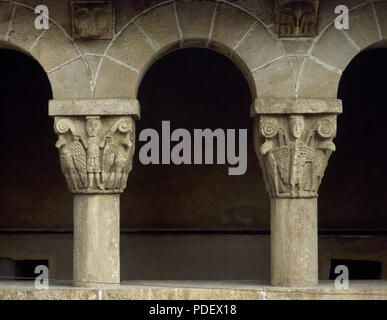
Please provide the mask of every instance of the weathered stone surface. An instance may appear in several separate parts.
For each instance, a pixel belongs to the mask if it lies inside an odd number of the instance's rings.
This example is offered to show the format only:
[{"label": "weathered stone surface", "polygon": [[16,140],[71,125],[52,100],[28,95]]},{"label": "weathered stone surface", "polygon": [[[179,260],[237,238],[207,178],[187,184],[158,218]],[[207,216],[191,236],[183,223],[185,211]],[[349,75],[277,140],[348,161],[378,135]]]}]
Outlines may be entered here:
[{"label": "weathered stone surface", "polygon": [[116,24],[115,28],[117,33],[129,22],[134,18],[140,15],[145,11],[162,3],[166,0],[134,0],[130,1],[126,0],[115,0],[115,18]]},{"label": "weathered stone surface", "polygon": [[[243,37],[246,34],[256,21],[254,18],[242,11],[234,7],[221,3],[217,9],[213,30],[212,40],[216,42],[220,43],[230,48],[234,48]],[[230,30],[234,30],[231,33]]]},{"label": "weathered stone surface", "polygon": [[332,139],[336,136],[336,116],[342,111],[341,100],[268,99],[257,99],[252,107],[252,116],[256,117],[254,121],[254,145],[262,170],[267,191],[271,199],[271,283],[275,286],[311,286],[318,284],[317,220],[317,193],[330,157],[336,149]]},{"label": "weathered stone surface", "polygon": [[290,65],[294,74],[295,81],[296,85],[299,79],[302,66],[306,58],[307,57],[290,57],[288,56],[287,58]]},{"label": "weathered stone surface", "polygon": [[119,36],[114,42],[107,54],[124,62],[125,63],[138,70],[143,70],[152,59],[155,54],[155,49],[151,47],[153,45],[139,29],[134,23],[131,23]]},{"label": "weathered stone surface", "polygon": [[70,1],[45,0],[20,0],[17,2],[27,5],[33,13],[34,8],[39,5],[44,5],[48,6],[50,18],[54,23],[59,25],[60,27],[64,29],[67,34],[71,36],[71,18]]},{"label": "weathered stone surface", "polygon": [[318,261],[317,238],[317,198],[305,199],[277,199],[271,199],[271,285],[276,286],[292,287],[315,286],[318,282]]},{"label": "weathered stone surface", "polygon": [[291,55],[292,54],[306,54],[309,50],[313,43],[314,42],[310,39],[306,40],[307,39],[297,40],[298,39],[290,40],[284,40],[284,39],[281,41],[285,50],[287,54]]},{"label": "weathered stone surface", "polygon": [[379,23],[383,39],[386,39],[387,37],[387,2],[375,2],[374,5],[376,10]]},{"label": "weathered stone surface", "polygon": [[275,24],[275,10],[274,12],[275,3],[271,0],[231,0],[227,2],[237,5],[246,10],[251,14],[255,16],[266,25]]},{"label": "weathered stone surface", "polygon": [[51,100],[49,103],[49,116],[71,116],[98,115],[102,116],[115,115],[130,115],[138,119],[139,118],[140,110],[139,102],[135,99],[106,99],[90,100],[85,99],[81,100]]},{"label": "weathered stone surface", "polygon": [[338,16],[335,12],[335,8],[339,5],[344,5],[351,9],[356,6],[362,4],[360,3],[364,3],[364,0],[341,0],[339,4],[336,0],[322,0],[324,1],[320,1],[320,6],[318,20],[318,34],[320,34],[329,24],[334,23],[335,18]]},{"label": "weathered stone surface", "polygon": [[75,44],[79,50],[82,54],[104,54],[107,48],[111,41],[112,40],[94,40],[76,39],[78,40],[74,40]]},{"label": "weathered stone surface", "polygon": [[330,157],[336,148],[332,140],[336,135],[336,115],[325,113],[318,115],[302,115],[291,112],[289,114],[275,115],[261,114],[255,123],[255,131],[254,135],[256,152],[263,171],[266,188],[271,198],[304,198],[317,197],[317,193]]},{"label": "weathered stone surface", "polygon": [[[58,135],[56,146],[59,151],[62,172],[66,179],[69,192],[80,194],[106,194],[121,193],[125,189],[128,176],[132,168],[132,161],[135,145],[135,129],[134,120],[129,116],[114,116],[110,114],[102,116],[80,116],[55,116],[54,130]],[[81,106],[68,101],[68,109],[77,114]],[[96,104],[96,111],[109,106],[101,100],[100,105]],[[51,114],[59,112],[52,112],[55,108],[55,104],[51,104]],[[126,105],[125,112],[129,111],[131,105]],[[66,102],[62,102],[56,105],[60,107]],[[122,109],[117,112],[122,113]]]},{"label": "weathered stone surface", "polygon": [[17,6],[14,15],[12,22],[11,29],[8,35],[9,37],[9,41],[27,51],[31,48],[35,41],[38,37],[43,31],[34,28],[34,23],[36,16],[32,10],[22,7]]},{"label": "weathered stone surface", "polygon": [[258,23],[243,42],[236,52],[244,61],[248,66],[250,70],[262,66],[267,63],[280,56],[284,55],[284,52],[280,49],[279,44],[275,42],[271,34],[259,23]]},{"label": "weathered stone surface", "polygon": [[162,50],[167,50],[170,45],[177,42],[181,40],[178,30],[176,19],[175,12],[173,4],[168,4],[156,8],[150,11],[139,17],[136,21],[147,34],[153,42],[154,45],[157,51]]},{"label": "weathered stone surface", "polygon": [[40,40],[38,44],[34,47],[32,51],[32,55],[40,62],[43,67],[47,72],[78,56],[80,53],[76,49],[73,42],[57,27],[51,27],[44,35]]},{"label": "weathered stone surface", "polygon": [[54,99],[85,99],[92,98],[92,93],[90,85],[91,79],[90,75],[86,67],[83,59],[81,58],[75,60],[48,74],[49,79],[53,90],[53,95]]},{"label": "weathered stone surface", "polygon": [[327,113],[338,114],[342,113],[342,101],[337,99],[304,99],[289,98],[285,99],[256,99],[252,105],[251,116],[262,114],[310,114]]},{"label": "weathered stone surface", "polygon": [[96,80],[96,75],[98,68],[100,62],[102,58],[102,56],[86,55],[84,57],[86,62],[88,66],[89,72],[90,72],[93,84],[95,84]]},{"label": "weathered stone surface", "polygon": [[258,97],[295,97],[295,81],[293,73],[289,64],[285,58],[279,60],[253,72],[254,80],[256,84]]},{"label": "weathered stone surface", "polygon": [[358,46],[363,49],[376,42],[380,40],[375,17],[373,9],[371,4],[367,4],[369,5],[362,6],[352,11],[349,16],[349,29],[346,31]]},{"label": "weathered stone surface", "polygon": [[[349,63],[356,54],[359,53],[358,49],[351,43],[350,43],[341,30],[337,30],[333,25],[325,32],[317,44],[312,51],[312,55],[327,63],[339,69],[344,70]],[[337,46],[332,44],[340,44],[340,54],[337,54]]]},{"label": "weathered stone surface", "polygon": [[56,285],[47,290],[36,290],[31,283],[18,283],[12,282],[7,285],[0,285],[0,299],[5,300],[60,300],[64,299],[69,300],[75,299],[84,300],[193,300],[312,300],[362,300],[366,299],[373,300],[387,300],[387,285],[385,281],[359,281],[353,280],[349,289],[335,289],[333,280],[320,282],[318,286],[300,287],[293,288],[283,287],[273,287],[253,281],[241,283],[237,281],[212,282],[190,281],[167,281],[163,282],[145,281],[131,281],[123,283],[119,288],[78,288]]},{"label": "weathered stone surface", "polygon": [[[95,98],[99,99],[112,98],[135,98],[137,94],[137,89],[139,74],[136,72],[122,65],[120,65],[106,58],[103,58],[103,61],[99,71],[98,77],[96,81],[95,94]],[[112,79],[116,79],[113,82]]]},{"label": "weathered stone surface", "polygon": [[120,283],[120,265],[119,248],[120,238],[119,215],[120,210],[119,201],[119,195],[75,195],[74,201],[74,285],[82,287],[110,287]]},{"label": "weathered stone surface", "polygon": [[13,5],[12,7],[9,3],[4,3],[0,2],[0,39],[4,40],[6,36],[11,18],[13,9]]},{"label": "weathered stone surface", "polygon": [[204,2],[196,1],[188,2],[178,1],[176,5],[179,21],[183,35],[183,40],[202,39],[207,39],[209,35],[210,31],[211,23],[213,17],[215,6],[215,2]]},{"label": "weathered stone surface", "polygon": [[337,96],[338,85],[342,75],[334,71],[329,70],[323,66],[315,62],[308,58],[306,62],[300,79],[298,95],[301,98],[331,98],[335,99]]}]

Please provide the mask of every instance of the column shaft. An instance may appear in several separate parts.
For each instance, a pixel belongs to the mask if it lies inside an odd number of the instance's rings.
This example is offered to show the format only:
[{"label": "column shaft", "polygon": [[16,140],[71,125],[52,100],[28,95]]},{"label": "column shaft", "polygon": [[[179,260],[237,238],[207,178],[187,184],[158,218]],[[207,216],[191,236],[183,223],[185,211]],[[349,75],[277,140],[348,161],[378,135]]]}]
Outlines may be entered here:
[{"label": "column shaft", "polygon": [[119,219],[120,209],[119,194],[102,194],[98,195],[74,195],[74,246],[73,259],[74,285],[82,287],[102,287],[118,285],[120,281],[120,255],[119,251],[120,235],[120,226]]},{"label": "column shaft", "polygon": [[275,286],[310,286],[317,285],[318,281],[318,249],[317,226],[317,198],[273,198],[271,201],[271,284]]}]

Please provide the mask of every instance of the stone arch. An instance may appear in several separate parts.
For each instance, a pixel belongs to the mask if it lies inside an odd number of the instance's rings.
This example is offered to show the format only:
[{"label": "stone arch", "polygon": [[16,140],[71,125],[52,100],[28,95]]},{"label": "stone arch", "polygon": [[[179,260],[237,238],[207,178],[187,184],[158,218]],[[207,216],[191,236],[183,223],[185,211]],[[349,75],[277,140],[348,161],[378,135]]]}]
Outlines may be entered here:
[{"label": "stone arch", "polygon": [[212,49],[225,55],[232,59],[243,73],[249,82],[253,98],[259,97],[284,97],[295,96],[295,76],[281,41],[277,40],[272,30],[273,24],[270,18],[263,17],[257,13],[266,11],[261,8],[246,8],[229,1],[188,1],[170,0],[161,2],[140,12],[129,19],[115,35],[113,39],[106,49],[97,67],[96,75],[95,98],[99,99],[110,98],[136,98],[139,84],[148,67],[159,57],[173,50],[190,47],[203,47]]},{"label": "stone arch", "polygon": [[[34,28],[34,21],[37,16],[34,12],[35,9],[33,1],[10,1],[6,0],[0,3],[0,41],[1,39],[0,48],[9,48],[24,52],[35,58],[41,64],[48,76],[52,86],[54,99],[73,99],[92,98],[94,89],[92,86],[92,79],[85,52],[69,35],[69,26],[65,24],[71,20],[69,16],[63,19],[63,12],[69,11],[69,1],[65,1],[58,7],[49,6],[50,10],[50,26],[48,30],[38,30]],[[39,4],[48,4],[46,0]],[[64,22],[68,17],[68,21]]]},{"label": "stone arch", "polygon": [[349,30],[339,30],[335,28],[334,23],[335,16],[333,7],[331,8],[329,16],[325,16],[323,22],[328,21],[313,42],[306,54],[299,55],[302,60],[296,90],[296,96],[304,98],[337,98],[337,93],[341,77],[344,70],[355,56],[362,51],[374,47],[387,40],[387,1],[344,1],[340,4],[346,4],[349,8]]}]

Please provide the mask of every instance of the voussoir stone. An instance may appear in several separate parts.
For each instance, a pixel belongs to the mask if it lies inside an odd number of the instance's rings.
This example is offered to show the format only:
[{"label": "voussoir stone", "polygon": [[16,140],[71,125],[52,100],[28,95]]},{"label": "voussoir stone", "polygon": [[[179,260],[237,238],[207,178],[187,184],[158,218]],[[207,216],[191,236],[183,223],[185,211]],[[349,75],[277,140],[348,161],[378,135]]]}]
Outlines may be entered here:
[{"label": "voussoir stone", "polygon": [[281,50],[271,34],[259,23],[257,23],[254,28],[236,51],[238,55],[242,58],[251,70],[255,68],[259,67],[284,54],[285,53]]},{"label": "voussoir stone", "polygon": [[289,64],[285,57],[264,67],[253,72],[253,77],[255,81],[257,88],[257,95],[260,97],[295,97],[295,86],[293,73]]},{"label": "voussoir stone", "polygon": [[239,6],[243,8],[256,17],[262,21],[265,25],[269,25],[275,23],[275,2],[271,0],[230,0],[229,2]]},{"label": "voussoir stone", "polygon": [[82,54],[104,54],[107,48],[111,41],[112,40],[100,40],[80,39],[73,40]]},{"label": "voussoir stone", "polygon": [[1,3],[0,1],[0,39],[5,39],[8,29],[12,14],[13,8],[12,6],[7,3]]},{"label": "voussoir stone", "polygon": [[140,16],[136,21],[145,32],[149,36],[157,50],[165,50],[169,46],[181,40],[178,30],[175,12],[173,4],[167,4],[156,8]]},{"label": "voussoir stone", "polygon": [[140,75],[136,72],[107,58],[103,58],[98,77],[96,80],[95,97],[99,99],[108,98],[121,98],[136,97],[137,83]]},{"label": "voussoir stone", "polygon": [[12,43],[22,48],[27,51],[31,48],[35,41],[38,37],[43,31],[39,30],[34,27],[34,22],[36,17],[35,13],[31,10],[26,8],[17,6],[14,15],[12,22],[10,31],[8,35],[8,40]]},{"label": "voussoir stone", "polygon": [[99,64],[102,58],[101,56],[96,56],[88,55],[83,57],[85,58],[85,59],[89,69],[92,79],[92,80],[95,85],[96,77],[96,73],[98,69]]},{"label": "voussoir stone", "polygon": [[124,62],[134,68],[138,70],[143,70],[150,61],[155,54],[155,50],[150,42],[135,24],[131,22],[123,31],[114,42],[107,54]]},{"label": "voussoir stone", "polygon": [[376,10],[382,35],[385,40],[387,37],[387,2],[376,2],[374,5]]},{"label": "voussoir stone", "polygon": [[349,34],[349,35],[361,49],[363,49],[376,42],[380,40],[375,17],[373,9],[371,4],[362,6],[351,11],[349,15],[349,29],[345,31]]},{"label": "voussoir stone", "polygon": [[362,3],[364,3],[364,0],[342,0],[339,2],[336,0],[325,0],[319,2],[318,28],[318,34],[320,34],[329,24],[333,23],[335,19],[335,18],[339,15],[335,14],[335,8],[339,5],[344,5],[348,7],[348,9],[351,9],[356,6]]},{"label": "voussoir stone", "polygon": [[146,10],[159,4],[166,1],[164,0],[139,0],[135,1],[121,0],[115,0],[115,15],[116,27],[115,25],[116,32],[119,32],[126,24]]},{"label": "voussoir stone", "polygon": [[305,39],[299,40],[296,39],[292,40],[281,40],[283,46],[287,54],[291,55],[292,54],[307,54],[313,43],[314,42],[310,39]]},{"label": "voussoir stone", "polygon": [[184,40],[189,39],[207,39],[210,33],[210,29],[215,7],[215,2],[199,2],[201,1],[186,2],[180,1],[176,3],[178,17],[182,32]]},{"label": "voussoir stone", "polygon": [[236,8],[227,4],[221,3],[217,9],[213,30],[212,41],[220,43],[232,49],[236,47],[239,42],[246,34],[256,21],[253,17],[243,11]]},{"label": "voussoir stone", "polygon": [[71,35],[71,18],[70,1],[45,0],[18,0],[17,2],[27,5],[33,12],[34,8],[40,5],[44,5],[48,7],[49,11],[49,15],[50,19],[64,29],[67,34]]},{"label": "voussoir stone", "polygon": [[[327,63],[339,69],[344,70],[354,56],[359,52],[355,46],[350,42],[341,30],[337,30],[334,26],[331,26],[322,36],[312,52],[313,56],[314,56]],[[337,51],[337,47],[335,44],[340,45],[340,55]]]},{"label": "voussoir stone", "polygon": [[40,40],[38,44],[34,47],[31,53],[42,65],[45,70],[49,71],[65,63],[78,56],[80,54],[76,49],[72,40],[65,35],[62,30],[55,26],[53,26],[48,30]]},{"label": "voussoir stone", "polygon": [[308,58],[306,62],[304,67],[303,72],[300,77],[298,96],[305,98],[336,98],[337,96],[338,85],[341,77],[341,74],[330,70]]},{"label": "voussoir stone", "polygon": [[295,80],[296,82],[299,78],[302,66],[306,58],[307,57],[288,57],[288,60],[291,66],[294,73]]},{"label": "voussoir stone", "polygon": [[48,74],[49,79],[53,90],[53,95],[54,99],[84,99],[91,98],[92,94],[90,84],[91,78],[89,73],[82,58],[80,58],[75,60]]}]

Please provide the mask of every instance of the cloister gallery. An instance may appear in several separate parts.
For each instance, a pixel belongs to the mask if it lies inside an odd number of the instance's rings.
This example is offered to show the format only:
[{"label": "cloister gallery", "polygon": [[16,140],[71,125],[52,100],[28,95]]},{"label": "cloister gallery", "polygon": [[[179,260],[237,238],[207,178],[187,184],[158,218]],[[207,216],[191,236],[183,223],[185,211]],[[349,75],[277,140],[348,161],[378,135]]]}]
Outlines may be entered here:
[{"label": "cloister gallery", "polygon": [[178,0],[112,1],[0,0],[0,61],[2,74],[0,89],[2,182],[0,188],[0,279],[33,279],[35,265],[47,265],[50,280],[82,288],[116,287],[127,281],[232,281],[259,281],[275,287],[318,287],[318,281],[335,280],[335,266],[348,266],[349,279],[387,280],[387,221],[385,201],[387,172],[384,168],[387,160],[385,127],[387,95],[387,1],[342,0],[279,0]]}]

